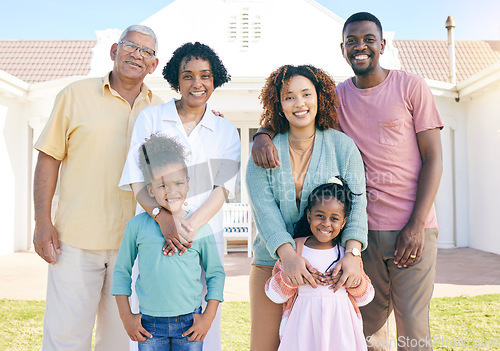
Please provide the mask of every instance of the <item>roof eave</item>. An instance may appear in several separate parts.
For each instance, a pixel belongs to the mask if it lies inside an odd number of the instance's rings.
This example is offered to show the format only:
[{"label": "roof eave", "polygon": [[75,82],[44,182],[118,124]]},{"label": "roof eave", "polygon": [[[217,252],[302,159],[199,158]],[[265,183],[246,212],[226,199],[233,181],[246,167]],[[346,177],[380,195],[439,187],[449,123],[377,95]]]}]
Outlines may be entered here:
[{"label": "roof eave", "polygon": [[56,79],[52,80],[34,83],[30,84],[29,89],[29,98],[34,98],[43,97],[47,95],[47,91],[55,88],[58,92],[62,87],[69,85],[69,84],[82,79],[89,78],[88,76],[74,75],[76,76],[70,76]]},{"label": "roof eave", "polygon": [[457,91],[461,98],[467,97],[479,91],[492,84],[498,84],[500,81],[500,60],[494,64],[463,81],[457,84]]},{"label": "roof eave", "polygon": [[27,95],[30,85],[30,84],[0,69],[0,93],[8,96],[9,97],[22,97]]},{"label": "roof eave", "polygon": [[456,86],[453,84],[445,82],[429,79],[425,79],[426,82],[434,96],[449,98],[454,98],[454,99],[458,97],[457,92]]},{"label": "roof eave", "polygon": [[339,23],[343,24],[345,21],[346,20],[337,15],[333,12],[325,7],[314,0],[303,0],[308,3],[312,6],[317,8],[317,9],[333,19]]}]

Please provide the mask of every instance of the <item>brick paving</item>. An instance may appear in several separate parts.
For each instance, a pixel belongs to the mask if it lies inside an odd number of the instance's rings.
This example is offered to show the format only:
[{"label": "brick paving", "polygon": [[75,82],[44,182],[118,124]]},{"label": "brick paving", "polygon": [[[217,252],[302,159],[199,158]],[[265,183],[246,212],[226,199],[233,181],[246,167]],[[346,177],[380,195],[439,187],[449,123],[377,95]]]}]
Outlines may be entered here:
[{"label": "brick paving", "polygon": [[[468,248],[457,248],[453,249],[439,249],[438,254],[436,280],[434,292],[434,297],[472,296],[485,294],[500,293],[500,255],[489,253]],[[32,251],[24,251],[0,256],[0,298],[14,299],[41,300],[45,298],[47,271],[47,264]],[[244,252],[230,253],[224,256],[224,264],[226,271],[225,301],[248,301],[248,277],[251,261]]]}]

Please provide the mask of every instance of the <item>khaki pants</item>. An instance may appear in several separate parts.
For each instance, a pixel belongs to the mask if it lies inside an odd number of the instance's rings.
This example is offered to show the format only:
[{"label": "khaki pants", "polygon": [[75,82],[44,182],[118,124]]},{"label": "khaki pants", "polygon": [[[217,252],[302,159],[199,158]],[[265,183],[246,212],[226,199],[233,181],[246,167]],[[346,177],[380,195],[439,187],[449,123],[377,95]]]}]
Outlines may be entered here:
[{"label": "khaki pants", "polygon": [[43,350],[52,351],[61,351],[65,350],[78,351],[91,351],[91,346],[92,333],[97,316],[95,351],[129,350],[129,339],[120,320],[115,298],[110,294],[112,284],[112,275],[118,250],[83,250],[61,243],[62,254],[56,257],[58,263],[49,266],[46,304],[43,333]]},{"label": "khaki pants", "polygon": [[[393,263],[396,240],[399,231],[368,231],[368,247],[362,254],[365,272],[370,278],[375,289],[375,296],[373,301],[366,306],[360,308],[362,315],[367,345],[370,350],[405,350],[432,350],[432,341],[430,333],[429,316],[430,301],[432,297],[434,282],[437,251],[437,229],[426,229],[424,247],[421,257],[417,262],[406,268],[399,268]],[[397,339],[394,330],[394,318],[397,331]]]},{"label": "khaki pants", "polygon": [[264,289],[266,281],[271,277],[273,267],[252,264],[249,279],[250,304],[251,314],[251,334],[250,351],[276,351],[279,346],[279,326],[281,321],[282,311],[282,304],[277,304],[271,301],[267,296]]}]

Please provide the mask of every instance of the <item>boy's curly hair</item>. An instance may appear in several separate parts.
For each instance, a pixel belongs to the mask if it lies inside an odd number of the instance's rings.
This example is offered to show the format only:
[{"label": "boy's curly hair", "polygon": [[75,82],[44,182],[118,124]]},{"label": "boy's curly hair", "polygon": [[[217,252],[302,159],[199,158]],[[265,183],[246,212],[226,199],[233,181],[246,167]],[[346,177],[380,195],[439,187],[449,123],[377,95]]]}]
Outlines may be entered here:
[{"label": "boy's curly hair", "polygon": [[162,72],[163,76],[174,90],[178,92],[179,90],[179,70],[183,59],[187,59],[187,63],[193,58],[198,59],[202,59],[209,62],[211,67],[214,84],[214,88],[217,88],[228,82],[231,78],[222,62],[216,53],[208,46],[199,42],[193,43],[189,42],[184,44],[175,50],[171,58],[164,67]]},{"label": "boy's curly hair", "polygon": [[153,178],[152,170],[161,168],[171,164],[182,164],[187,176],[187,169],[185,161],[185,153],[183,145],[176,140],[165,136],[159,133],[151,135],[139,148],[139,167],[142,172],[145,184],[149,184]]},{"label": "boy's curly hair", "polygon": [[338,124],[337,113],[337,109],[339,105],[339,100],[335,90],[335,83],[332,77],[323,70],[310,65],[284,65],[272,72],[270,76],[267,78],[259,96],[260,101],[263,106],[263,112],[260,119],[260,125],[266,129],[270,129],[278,133],[283,133],[289,130],[289,122],[284,116],[281,103],[282,97],[282,91],[286,91],[292,77],[297,76],[303,76],[309,79],[315,87],[318,99],[318,109],[315,121],[316,128],[323,130],[333,128]]}]

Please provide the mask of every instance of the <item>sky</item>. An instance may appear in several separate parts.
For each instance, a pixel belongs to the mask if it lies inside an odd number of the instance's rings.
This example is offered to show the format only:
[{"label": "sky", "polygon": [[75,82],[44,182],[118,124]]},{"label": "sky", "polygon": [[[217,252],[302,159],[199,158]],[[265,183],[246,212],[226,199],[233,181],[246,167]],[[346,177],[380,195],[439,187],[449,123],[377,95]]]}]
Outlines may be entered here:
[{"label": "sky", "polygon": [[[60,0],[18,0],[5,2],[2,6],[2,19],[0,23],[0,39],[96,39],[95,30],[104,30],[110,28],[124,29],[131,24],[140,23],[172,2],[173,0],[132,1],[128,0],[88,0],[84,1]],[[344,19],[356,12],[363,11],[371,12],[380,19],[385,31],[394,31],[396,39],[447,39],[445,23],[448,16],[452,15],[456,21],[455,40],[500,40],[500,0],[415,0],[411,1],[401,0],[317,0],[317,2]]]}]

